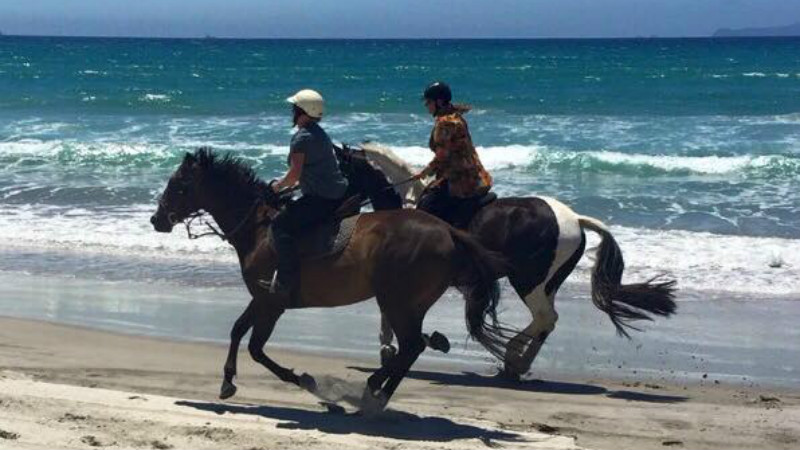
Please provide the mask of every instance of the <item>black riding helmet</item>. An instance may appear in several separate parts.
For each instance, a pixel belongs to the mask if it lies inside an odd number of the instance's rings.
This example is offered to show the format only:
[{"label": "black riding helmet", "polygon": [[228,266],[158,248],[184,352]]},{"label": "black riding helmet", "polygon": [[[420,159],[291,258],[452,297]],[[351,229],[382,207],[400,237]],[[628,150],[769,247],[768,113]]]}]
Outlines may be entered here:
[{"label": "black riding helmet", "polygon": [[450,87],[446,83],[437,81],[429,85],[425,90],[423,96],[424,99],[434,101],[441,100],[448,104],[452,99],[452,93]]}]

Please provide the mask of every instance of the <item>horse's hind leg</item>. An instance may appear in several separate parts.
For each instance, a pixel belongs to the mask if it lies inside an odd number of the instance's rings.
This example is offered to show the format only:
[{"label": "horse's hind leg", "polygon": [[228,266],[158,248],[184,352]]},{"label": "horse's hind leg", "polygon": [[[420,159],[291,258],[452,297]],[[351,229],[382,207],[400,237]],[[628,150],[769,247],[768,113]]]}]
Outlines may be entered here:
[{"label": "horse's hind leg", "polygon": [[219,396],[222,400],[232,397],[236,392],[237,387],[233,384],[233,380],[237,372],[237,361],[238,351],[241,340],[253,324],[254,299],[252,299],[248,306],[236,321],[231,329],[230,338],[231,339],[228,353],[224,369],[224,377]]},{"label": "horse's hind leg", "polygon": [[368,391],[370,395],[365,397],[362,409],[369,411],[381,410],[392,396],[410,368],[424,350],[426,346],[422,333],[423,314],[409,311],[397,311],[386,315],[397,337],[400,351],[368,379]]},{"label": "horse's hind leg", "polygon": [[558,316],[550,300],[544,293],[544,285],[541,284],[522,298],[531,311],[532,321],[526,328],[509,341],[504,360],[504,374],[515,378],[525,374],[529,369],[536,355],[547,337],[554,329]]},{"label": "horse's hind leg", "polygon": [[[533,319],[532,323],[509,343],[505,361],[505,373],[510,376],[519,377],[528,371],[549,335],[554,331],[558,317],[554,304],[556,292],[574,269],[582,256],[585,248],[585,237],[581,233],[579,242],[569,242],[569,248],[572,252],[567,259],[553,270],[551,270],[546,282],[540,284],[527,295],[523,297],[526,304],[532,313]],[[519,345],[525,345],[523,341],[529,341],[527,349]]]},{"label": "horse's hind leg", "polygon": [[379,336],[381,347],[380,351],[381,365],[384,366],[397,354],[397,348],[392,345],[394,334],[390,324],[385,315],[381,311],[381,327]]},{"label": "horse's hind leg", "polygon": [[393,395],[400,383],[419,356],[426,348],[425,341],[421,332],[423,319],[420,317],[413,317],[403,320],[403,328],[396,331],[398,335],[399,352],[396,358],[390,363],[390,374],[389,378],[383,387],[382,391],[388,401]]},{"label": "horse's hind leg", "polygon": [[[394,337],[394,333],[389,322],[386,318],[384,314],[381,314],[381,328],[379,336],[381,347],[380,352],[381,360],[381,364],[385,365],[391,358],[397,354],[397,348],[392,345]],[[450,343],[447,337],[435,330],[431,335],[423,334],[423,338],[427,347],[444,353],[448,353],[450,349]]]},{"label": "horse's hind leg", "polygon": [[506,369],[510,374],[521,376],[529,370],[533,362],[547,338],[554,330],[558,319],[558,315],[554,307],[554,298],[545,294],[544,290],[544,286],[540,286],[533,292],[525,297],[525,301],[532,313],[533,317],[533,322],[522,332],[527,335],[529,342],[527,348],[514,356],[517,356],[510,361],[506,360]]}]

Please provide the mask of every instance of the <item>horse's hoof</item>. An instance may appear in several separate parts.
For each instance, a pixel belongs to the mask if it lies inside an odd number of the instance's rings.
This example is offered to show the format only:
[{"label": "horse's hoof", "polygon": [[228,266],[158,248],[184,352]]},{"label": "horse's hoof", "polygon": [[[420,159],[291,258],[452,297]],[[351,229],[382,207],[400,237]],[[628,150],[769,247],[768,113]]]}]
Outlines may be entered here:
[{"label": "horse's hoof", "polygon": [[388,402],[388,399],[386,395],[382,390],[373,391],[368,387],[364,390],[360,404],[360,410],[366,417],[375,416],[384,410]]},{"label": "horse's hoof", "polygon": [[320,406],[321,405],[326,408],[328,413],[338,415],[344,415],[347,413],[346,412],[345,408],[341,406],[334,403],[326,402],[320,402]]},{"label": "horse's hoof", "polygon": [[309,392],[313,393],[317,391],[317,384],[314,378],[310,374],[304,373],[298,378],[298,385],[303,389]]},{"label": "horse's hoof", "polygon": [[500,371],[496,374],[496,378],[508,381],[517,382],[521,381],[522,374],[508,367],[506,367]]},{"label": "horse's hoof", "polygon": [[448,353],[450,349],[450,343],[447,337],[435,330],[429,337],[428,344],[430,348],[444,353]]},{"label": "horse's hoof", "polygon": [[397,354],[397,348],[392,345],[383,345],[380,350],[381,362],[382,366],[386,366],[391,359]]},{"label": "horse's hoof", "polygon": [[234,396],[237,391],[237,387],[231,382],[223,381],[220,392],[219,397],[220,399],[224,400]]}]

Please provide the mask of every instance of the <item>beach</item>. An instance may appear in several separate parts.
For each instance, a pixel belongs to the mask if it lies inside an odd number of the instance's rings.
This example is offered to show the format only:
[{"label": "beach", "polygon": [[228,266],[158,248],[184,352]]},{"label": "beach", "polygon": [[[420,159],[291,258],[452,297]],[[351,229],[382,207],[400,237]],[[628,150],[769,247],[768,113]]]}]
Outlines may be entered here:
[{"label": "beach", "polygon": [[[251,361],[245,351],[240,356],[239,394],[227,403],[216,400],[225,350],[223,346],[117,334],[38,321],[1,318],[0,327],[0,410],[1,448],[384,448],[599,448],[796,448],[800,434],[800,394],[796,389],[748,388],[727,384],[619,382],[601,378],[542,380],[511,383],[483,374],[460,371],[443,363],[424,362],[414,368],[385,413],[373,419],[326,411],[311,394],[283,384]],[[355,384],[363,381],[369,368],[375,368],[375,358],[338,357],[277,349],[269,352],[281,362],[324,379],[324,375]]]}]

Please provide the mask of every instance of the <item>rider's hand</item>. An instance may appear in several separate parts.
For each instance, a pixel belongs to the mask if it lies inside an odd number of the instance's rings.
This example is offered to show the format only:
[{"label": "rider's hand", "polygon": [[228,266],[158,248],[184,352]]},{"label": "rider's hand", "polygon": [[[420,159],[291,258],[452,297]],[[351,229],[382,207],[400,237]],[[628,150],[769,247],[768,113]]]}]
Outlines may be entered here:
[{"label": "rider's hand", "polygon": [[275,179],[274,179],[269,182],[269,187],[273,193],[279,193],[280,190],[279,185],[279,181]]}]

